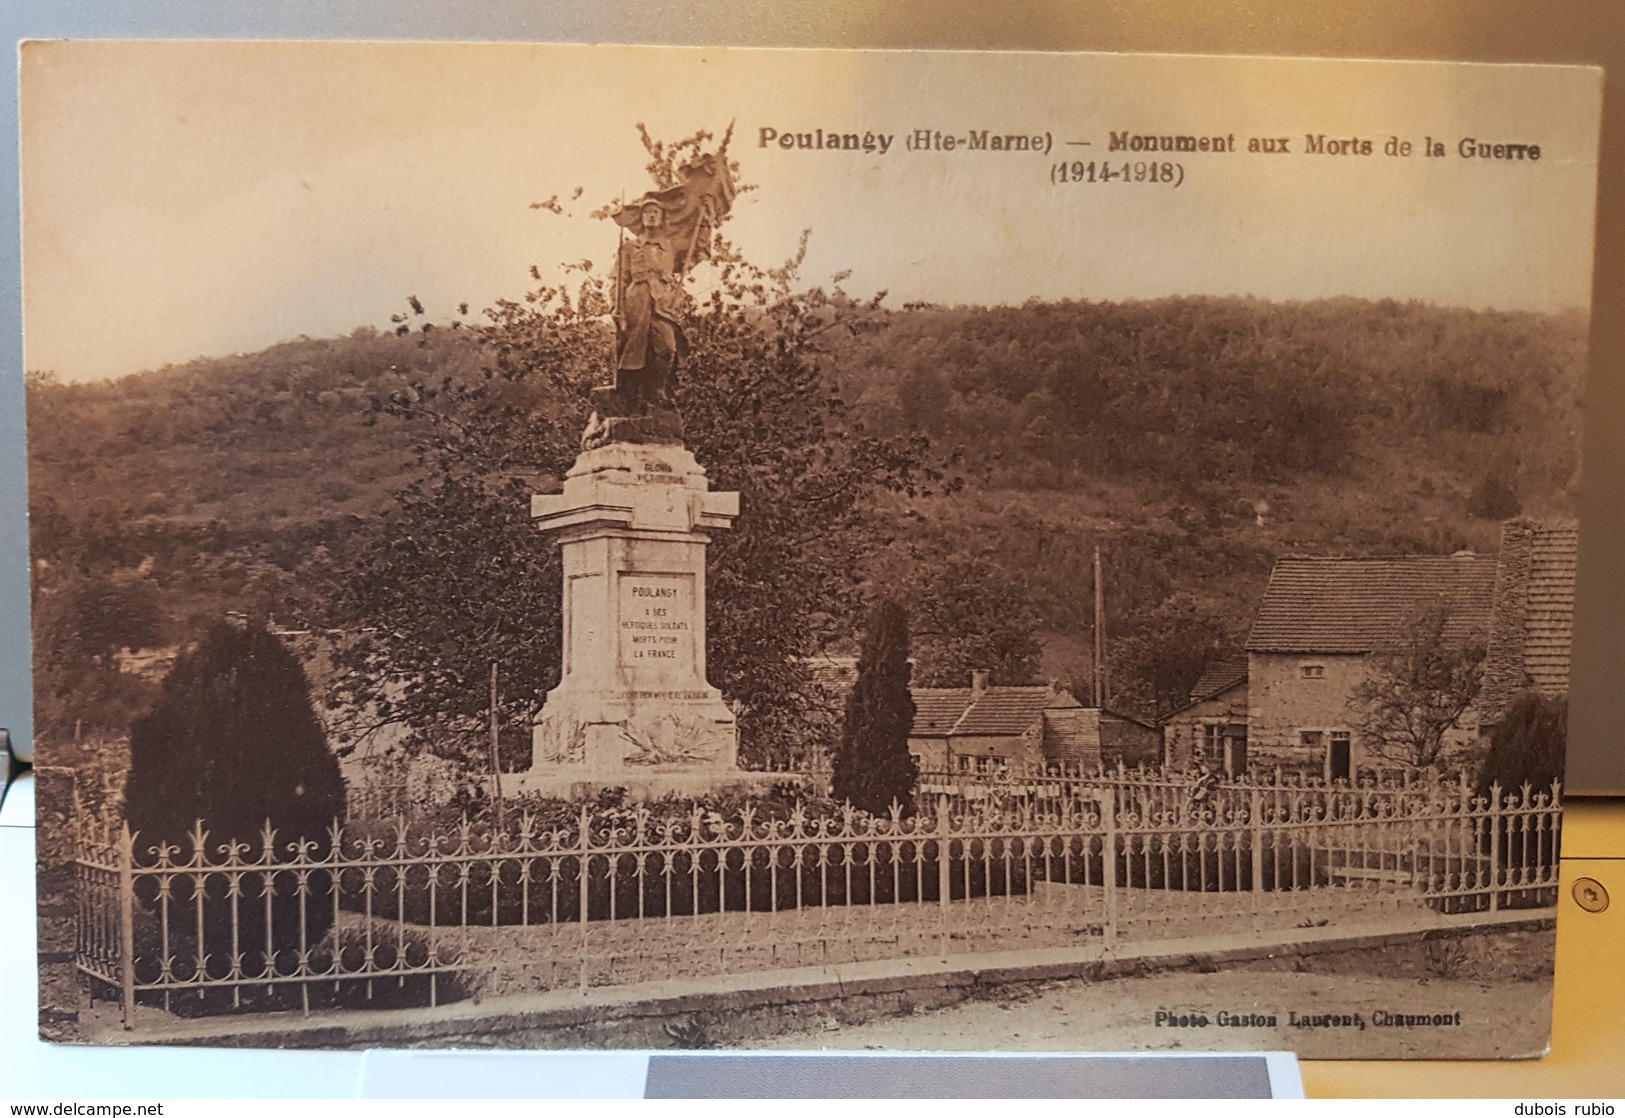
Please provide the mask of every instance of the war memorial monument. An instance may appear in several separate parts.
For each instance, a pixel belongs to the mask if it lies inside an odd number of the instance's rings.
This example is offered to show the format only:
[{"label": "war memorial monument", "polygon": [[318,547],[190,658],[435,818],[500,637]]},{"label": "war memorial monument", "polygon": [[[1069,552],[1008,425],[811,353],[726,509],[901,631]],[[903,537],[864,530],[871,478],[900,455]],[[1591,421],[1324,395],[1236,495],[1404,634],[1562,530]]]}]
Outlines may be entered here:
[{"label": "war memorial monument", "polygon": [[683,275],[707,257],[716,226],[726,217],[734,192],[725,150],[696,158],[681,170],[679,185],[646,194],[612,215],[624,231],[615,276],[616,351],[613,384],[595,389],[581,451],[558,494],[534,495],[531,513],[538,527],[561,549],[563,634],[562,681],[548,696],[534,726],[532,767],[517,779],[517,791],[576,796],[604,787],[623,787],[637,799],[782,781],[782,776],[744,772],[737,765],[738,737],[735,715],[707,679],[705,564],[710,533],[727,529],[739,512],[739,493],[711,491],[704,468],[685,447],[672,389],[686,353]]}]

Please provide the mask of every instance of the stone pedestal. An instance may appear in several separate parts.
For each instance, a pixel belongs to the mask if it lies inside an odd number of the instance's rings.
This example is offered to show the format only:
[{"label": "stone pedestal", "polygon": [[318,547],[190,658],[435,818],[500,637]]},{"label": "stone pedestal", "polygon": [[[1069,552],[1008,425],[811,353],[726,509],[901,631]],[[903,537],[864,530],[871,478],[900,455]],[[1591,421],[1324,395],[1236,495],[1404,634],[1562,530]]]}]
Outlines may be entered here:
[{"label": "stone pedestal", "polygon": [[722,787],[776,783],[782,776],[742,772],[737,766],[738,739],[735,717],[706,677],[705,553],[710,532],[728,528],[738,513],[738,493],[710,492],[704,471],[683,446],[616,443],[583,451],[565,479],[562,494],[533,496],[532,517],[560,545],[564,580],[562,680],[548,697],[533,729],[532,768],[516,780],[516,791],[575,797],[618,785],[637,798],[700,794]]}]

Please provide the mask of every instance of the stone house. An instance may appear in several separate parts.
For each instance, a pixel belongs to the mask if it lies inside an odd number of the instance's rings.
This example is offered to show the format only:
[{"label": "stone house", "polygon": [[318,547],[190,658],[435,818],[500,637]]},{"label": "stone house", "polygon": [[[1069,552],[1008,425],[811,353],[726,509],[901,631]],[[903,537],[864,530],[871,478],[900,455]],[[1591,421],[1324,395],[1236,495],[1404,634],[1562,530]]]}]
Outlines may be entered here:
[{"label": "stone house", "polygon": [[[1372,675],[1372,655],[1394,645],[1414,618],[1432,608],[1444,609],[1446,641],[1484,641],[1490,633],[1498,562],[1468,553],[1392,558],[1283,558],[1276,563],[1247,641],[1246,729],[1248,764],[1255,769],[1278,767],[1333,779],[1348,779],[1362,768],[1386,765],[1361,739],[1357,729],[1360,713],[1351,702],[1355,689]],[[1477,718],[1470,711],[1457,730],[1458,745],[1477,739]]]},{"label": "stone house", "polygon": [[976,671],[968,688],[913,688],[916,710],[908,747],[923,771],[933,772],[997,773],[1055,765],[1088,769],[1121,761],[1130,765],[1156,760],[1160,752],[1160,734],[1156,728],[1110,710],[1085,707],[1065,686],[1057,682],[1047,686],[991,686],[986,671]]},{"label": "stone house", "polygon": [[1163,761],[1166,766],[1177,768],[1203,767],[1235,776],[1247,772],[1248,762],[1248,655],[1243,652],[1223,657],[1209,664],[1191,690],[1189,704],[1167,716],[1163,724]]},{"label": "stone house", "polygon": [[1243,654],[1211,663],[1192,691],[1190,704],[1165,719],[1163,758],[1171,768],[1202,764],[1231,773],[1275,767],[1338,779],[1380,764],[1360,738],[1350,696],[1372,670],[1371,656],[1391,645],[1402,624],[1425,608],[1442,605],[1448,613],[1447,638],[1484,640],[1486,651],[1480,695],[1451,737],[1462,746],[1492,731],[1516,696],[1525,691],[1560,697],[1568,691],[1578,537],[1575,523],[1517,519],[1505,523],[1495,560],[1469,554],[1375,559],[1289,557],[1277,562]]}]

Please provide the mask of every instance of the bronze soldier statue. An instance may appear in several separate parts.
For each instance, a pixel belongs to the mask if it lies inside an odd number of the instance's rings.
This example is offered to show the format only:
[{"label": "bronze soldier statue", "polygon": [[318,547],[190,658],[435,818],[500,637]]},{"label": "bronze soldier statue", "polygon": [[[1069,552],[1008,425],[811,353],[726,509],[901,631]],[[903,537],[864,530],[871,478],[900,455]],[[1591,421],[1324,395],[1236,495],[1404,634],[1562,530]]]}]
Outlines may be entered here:
[{"label": "bronze soldier statue", "polygon": [[615,213],[616,224],[637,234],[620,245],[616,271],[616,357],[614,385],[592,390],[593,414],[582,440],[586,449],[612,442],[682,444],[682,428],[672,397],[672,387],[688,352],[684,326],[689,301],[681,281],[692,267],[709,257],[712,234],[729,209],[734,193],[724,147],[716,153],[700,156],[679,170],[679,185],[648,193]]}]

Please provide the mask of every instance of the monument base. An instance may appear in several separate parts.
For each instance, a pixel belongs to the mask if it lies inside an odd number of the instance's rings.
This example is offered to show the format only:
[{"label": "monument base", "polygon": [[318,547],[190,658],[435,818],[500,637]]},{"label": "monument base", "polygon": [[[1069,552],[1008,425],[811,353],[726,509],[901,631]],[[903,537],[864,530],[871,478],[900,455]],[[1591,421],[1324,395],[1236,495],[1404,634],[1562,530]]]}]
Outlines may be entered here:
[{"label": "monument base", "polygon": [[727,528],[738,513],[738,494],[710,492],[705,472],[682,445],[618,441],[583,451],[566,477],[560,494],[535,496],[531,512],[539,527],[559,541],[564,580],[562,680],[548,696],[534,727],[532,768],[512,782],[517,791],[576,797],[604,788],[626,788],[635,799],[701,795],[733,789],[761,793],[787,781],[782,776],[744,772],[737,767],[738,739],[735,715],[705,676],[705,553],[711,531]]},{"label": "monument base", "polygon": [[716,689],[691,683],[689,689],[646,692],[630,689],[588,691],[566,685],[552,692],[533,730],[533,767],[503,782],[517,793],[590,800],[606,789],[621,788],[632,801],[729,795],[764,796],[780,787],[804,783],[797,774],[748,772],[737,767],[738,740],[735,718]]}]

